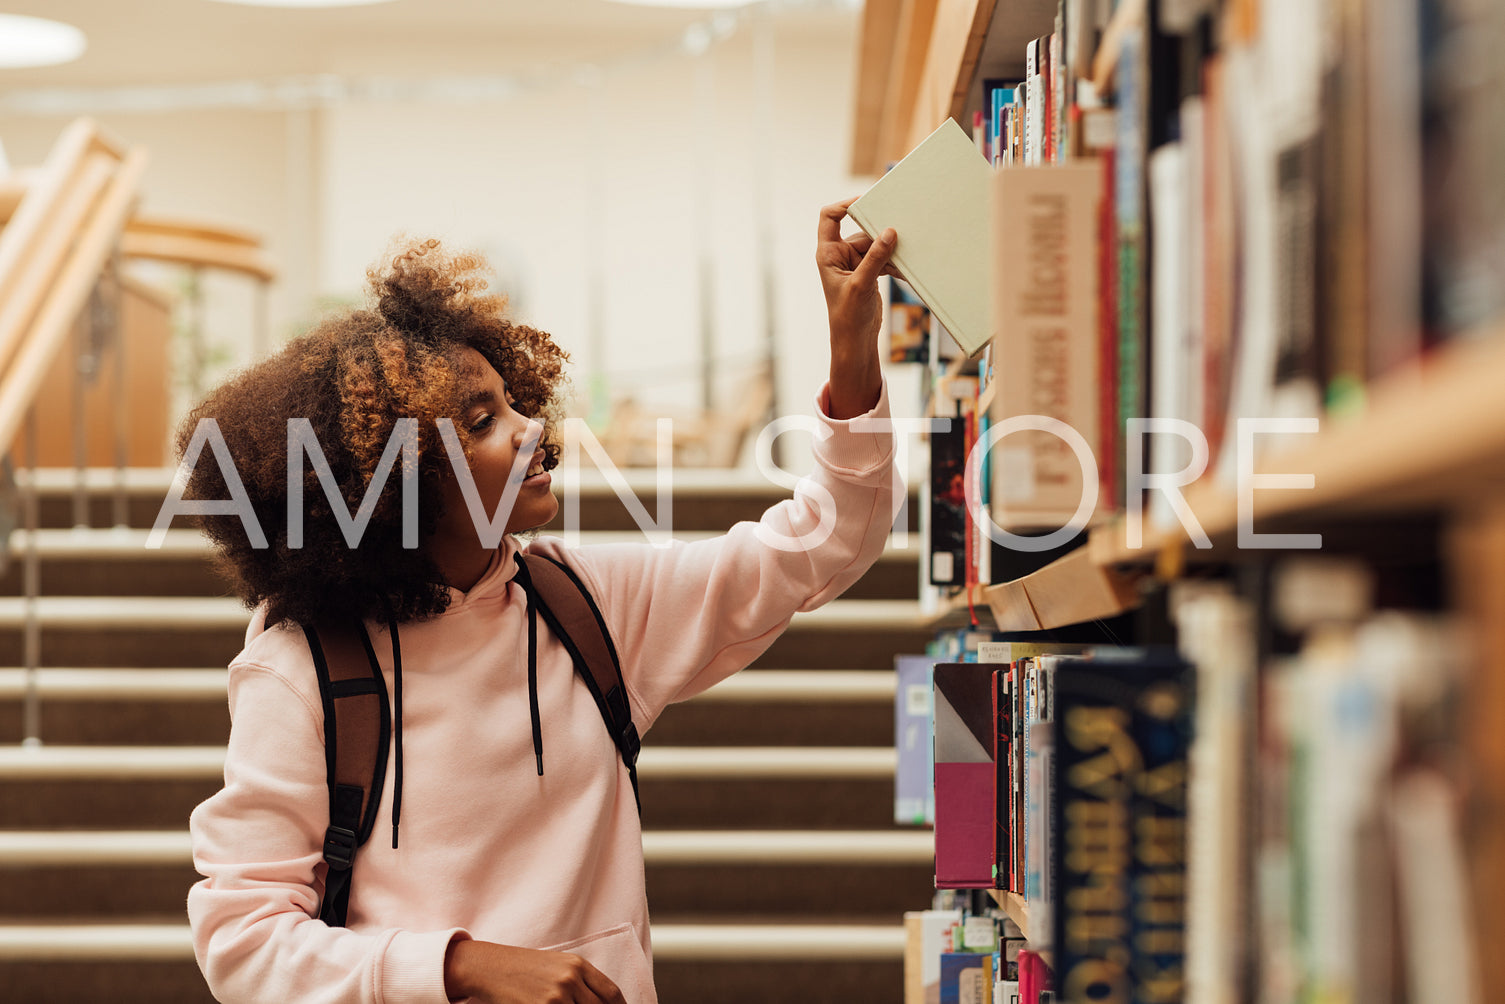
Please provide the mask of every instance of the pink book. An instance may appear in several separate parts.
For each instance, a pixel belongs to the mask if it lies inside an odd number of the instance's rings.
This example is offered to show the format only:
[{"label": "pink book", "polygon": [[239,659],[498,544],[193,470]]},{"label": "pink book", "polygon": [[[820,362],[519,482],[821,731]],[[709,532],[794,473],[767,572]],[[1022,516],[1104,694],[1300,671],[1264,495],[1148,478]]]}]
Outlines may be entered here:
[{"label": "pink book", "polygon": [[992,712],[992,665],[975,663],[936,664],[933,674],[935,817],[936,888],[993,888],[996,822],[993,811],[995,798],[994,723]]}]

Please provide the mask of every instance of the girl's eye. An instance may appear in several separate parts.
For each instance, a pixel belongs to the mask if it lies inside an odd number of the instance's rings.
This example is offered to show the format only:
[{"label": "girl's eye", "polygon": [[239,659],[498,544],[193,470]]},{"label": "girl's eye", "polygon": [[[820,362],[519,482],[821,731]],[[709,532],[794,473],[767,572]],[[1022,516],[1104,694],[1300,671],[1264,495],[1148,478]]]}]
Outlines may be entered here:
[{"label": "girl's eye", "polygon": [[482,431],[494,423],[494,416],[488,413],[482,415],[478,420],[471,425],[470,432],[477,432]]}]

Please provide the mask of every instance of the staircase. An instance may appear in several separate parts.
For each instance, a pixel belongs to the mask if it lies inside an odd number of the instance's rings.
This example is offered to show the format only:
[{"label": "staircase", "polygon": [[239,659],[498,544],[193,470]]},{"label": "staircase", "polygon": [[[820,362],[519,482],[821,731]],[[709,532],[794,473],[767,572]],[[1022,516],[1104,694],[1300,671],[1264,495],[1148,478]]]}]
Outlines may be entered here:
[{"label": "staircase", "polygon": [[[169,471],[129,470],[123,496],[111,490],[114,472],[92,471],[79,487],[72,472],[43,470],[37,476],[40,518],[34,541],[40,560],[40,748],[24,748],[24,671],[0,667],[0,999],[9,1001],[209,1002],[192,955],[183,906],[192,870],[186,820],[192,808],[219,788],[227,727],[224,666],[240,648],[247,614],[226,592],[196,531],[178,526],[160,551],[145,550],[144,539],[167,487]],[[648,736],[641,761],[644,837],[658,985],[663,1004],[899,1002],[902,998],[903,911],[928,904],[933,885],[930,833],[892,825],[893,653],[921,650],[932,629],[916,603],[917,551],[891,549],[845,596],[800,617],[751,669],[663,715]],[[757,516],[784,493],[758,478],[676,472],[674,535],[693,538]],[[34,539],[20,530],[11,537],[12,562],[0,580],[0,666],[24,665],[23,551]],[[636,532],[627,511],[604,485],[585,479],[581,516],[592,541]],[[123,510],[130,528],[73,530],[77,513],[104,527]],[[634,486],[651,511],[652,485]]]}]

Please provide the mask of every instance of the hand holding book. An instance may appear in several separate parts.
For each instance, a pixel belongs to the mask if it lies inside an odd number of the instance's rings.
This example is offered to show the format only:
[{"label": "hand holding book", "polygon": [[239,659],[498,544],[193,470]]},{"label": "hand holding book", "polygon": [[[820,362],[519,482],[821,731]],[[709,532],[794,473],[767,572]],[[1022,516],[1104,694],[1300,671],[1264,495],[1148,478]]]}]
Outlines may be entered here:
[{"label": "hand holding book", "polygon": [[877,403],[881,382],[877,341],[882,321],[882,300],[876,283],[880,274],[898,274],[889,263],[898,238],[891,227],[876,240],[862,233],[843,240],[839,226],[854,198],[821,209],[816,259],[827,304],[831,335],[830,418],[847,419],[864,413]]}]

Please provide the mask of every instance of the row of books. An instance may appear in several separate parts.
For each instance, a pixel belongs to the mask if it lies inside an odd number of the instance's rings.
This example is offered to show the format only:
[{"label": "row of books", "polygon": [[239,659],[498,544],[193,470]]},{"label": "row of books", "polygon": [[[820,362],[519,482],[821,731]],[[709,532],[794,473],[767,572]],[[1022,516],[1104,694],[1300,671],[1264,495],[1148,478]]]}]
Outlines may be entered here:
[{"label": "row of books", "polygon": [[1052,1004],[1055,998],[1050,968],[1041,953],[1030,950],[1020,929],[1001,911],[978,898],[961,896],[941,890],[928,910],[906,912],[905,1004]]},{"label": "row of books", "polygon": [[1188,804],[1187,988],[1200,999],[1287,1001],[1482,1002],[1461,824],[1466,785],[1458,738],[1464,643],[1459,624],[1444,615],[1370,610],[1373,572],[1361,564],[1335,560],[1290,562],[1275,568],[1273,602],[1264,612],[1225,585],[1188,583],[1173,598],[1184,651],[1198,664],[1197,739],[1191,752]]},{"label": "row of books", "polygon": [[[891,220],[902,235],[895,262],[966,354],[983,354],[981,389],[998,373],[990,420],[1038,414],[1066,427],[1010,432],[992,469],[991,514],[1005,530],[1056,528],[1072,520],[1085,493],[1094,518],[1124,510],[1131,473],[1177,478],[1204,470],[1230,482],[1238,471],[1238,420],[1312,419],[1360,410],[1372,381],[1413,366],[1450,338],[1477,336],[1505,316],[1505,177],[1497,168],[1505,141],[1505,74],[1487,41],[1505,42],[1505,16],[1498,7],[1447,0],[1388,0],[1382,4],[1265,0],[1218,5],[1149,3],[1115,35],[1113,72],[1091,83],[1089,60],[1102,41],[1103,5],[1062,0],[1053,33],[1030,43],[1023,80],[986,82],[973,144],[958,145],[955,123],[943,126],[852,208],[858,223],[876,228],[909,191],[917,216]],[[1260,435],[1251,449],[1279,449],[1280,435]],[[1168,520],[1168,500],[1155,492],[1150,503]],[[1139,421],[1173,420],[1152,432]]]},{"label": "row of books", "polygon": [[[1216,580],[1178,582],[1168,598],[1176,646],[1152,648],[999,640],[995,632],[959,630],[938,638],[938,654],[899,658],[897,820],[934,823],[938,889],[1012,891],[1028,910],[1028,948],[1049,954],[1057,986],[1078,988],[1064,1000],[1105,1000],[1082,987],[1121,988],[1125,999],[1239,1002],[1482,1001],[1460,818],[1465,784],[1457,738],[1465,646],[1459,627],[1444,615],[1374,610],[1375,573],[1351,559],[1280,560],[1254,596]],[[929,794],[911,766],[927,732],[932,757]]]},{"label": "row of books", "polygon": [[1022,894],[1028,906],[1033,944],[1051,948],[1063,985],[1076,986],[1083,973],[1141,991],[1151,981],[1178,979],[1184,962],[1185,796],[1192,702],[1190,668],[1173,653],[1121,648],[1078,648],[1074,653],[1050,644],[1005,643],[983,654],[1000,662],[937,664],[933,670],[936,884],[943,888],[998,888]]}]

